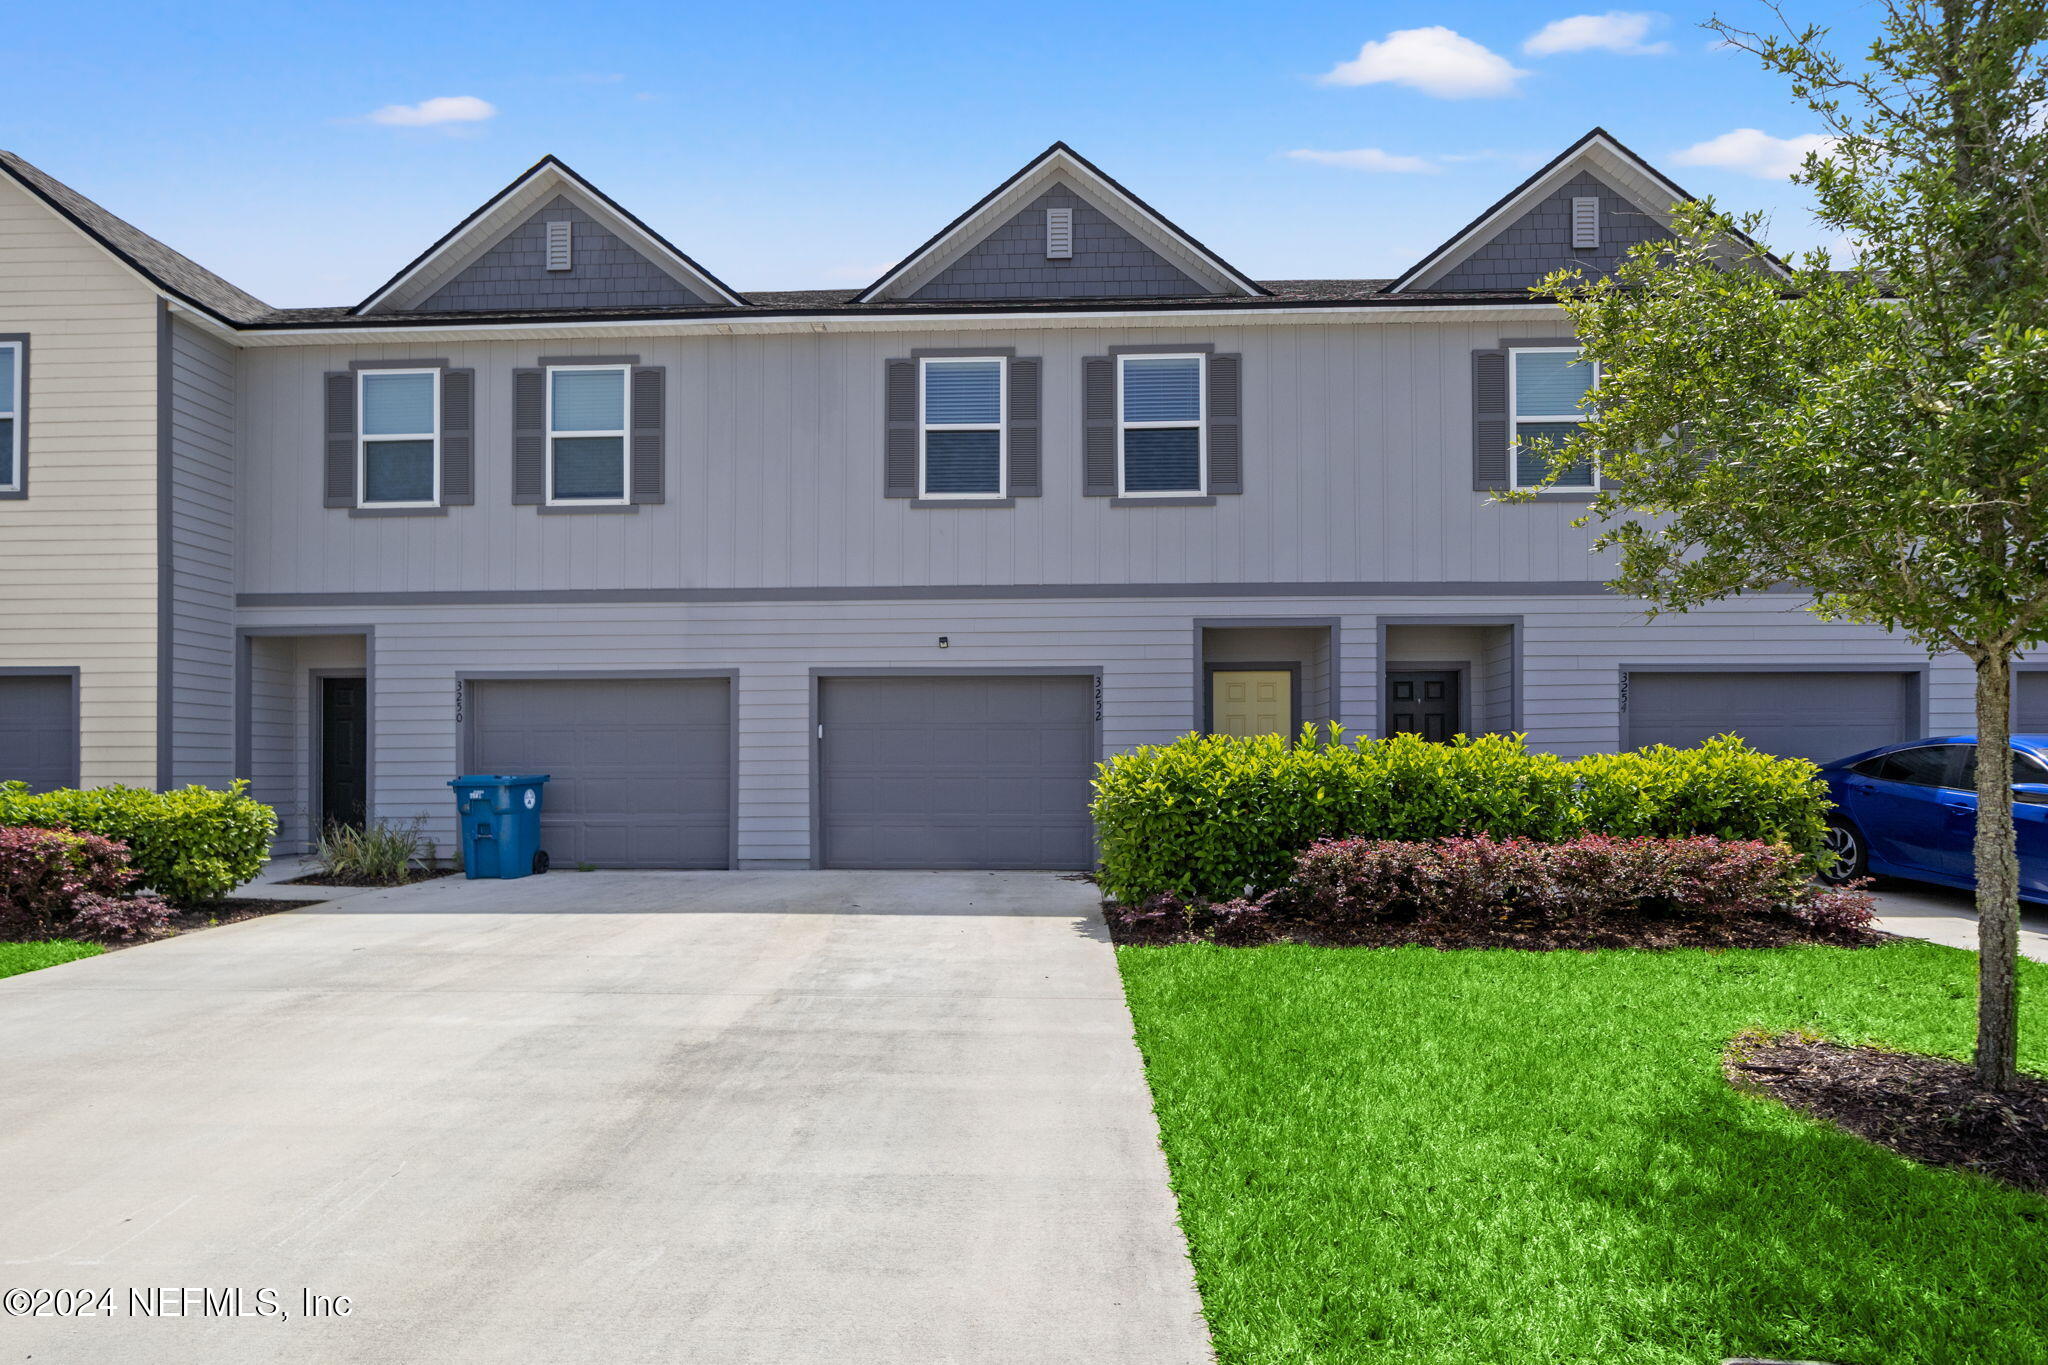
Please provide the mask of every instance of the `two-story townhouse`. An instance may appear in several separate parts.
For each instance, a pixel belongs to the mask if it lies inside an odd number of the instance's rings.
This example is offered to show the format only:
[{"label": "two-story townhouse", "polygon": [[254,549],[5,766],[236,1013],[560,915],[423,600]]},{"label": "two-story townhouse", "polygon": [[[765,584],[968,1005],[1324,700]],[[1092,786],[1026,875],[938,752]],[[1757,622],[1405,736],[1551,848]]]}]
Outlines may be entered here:
[{"label": "two-story townhouse", "polygon": [[[1777,751],[1822,757],[1969,721],[1969,671],[1873,629],[1819,622],[1787,591],[1657,620],[1607,590],[1579,517],[1599,471],[1572,471],[1533,503],[1494,499],[1544,465],[1543,442],[1580,416],[1590,383],[1560,311],[1528,288],[1558,265],[1604,270],[1627,245],[1662,234],[1682,189],[1596,129],[1395,280],[1255,281],[1064,145],[1050,147],[864,290],[741,294],[552,157],[521,175],[357,306],[271,309],[9,154],[0,156],[0,770],[40,784],[252,781],[300,847],[323,820],[428,815],[444,843],[452,827],[449,777],[466,770],[550,772],[546,842],[557,862],[640,867],[1079,867],[1089,862],[1088,780],[1099,757],[1198,728],[1250,733],[1334,720],[1357,732],[1515,731],[1566,755],[1735,730]],[[2048,729],[2048,676],[2023,676],[2021,720]]]}]

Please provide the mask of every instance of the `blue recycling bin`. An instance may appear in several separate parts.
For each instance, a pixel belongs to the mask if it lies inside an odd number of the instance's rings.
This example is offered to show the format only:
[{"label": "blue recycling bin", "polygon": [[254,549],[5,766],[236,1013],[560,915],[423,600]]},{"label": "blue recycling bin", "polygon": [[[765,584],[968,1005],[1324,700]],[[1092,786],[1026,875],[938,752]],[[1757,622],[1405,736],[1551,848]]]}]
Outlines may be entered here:
[{"label": "blue recycling bin", "polygon": [[516,878],[547,871],[549,857],[540,847],[540,818],[543,785],[549,781],[549,775],[465,775],[449,782],[457,798],[465,873],[468,878]]}]

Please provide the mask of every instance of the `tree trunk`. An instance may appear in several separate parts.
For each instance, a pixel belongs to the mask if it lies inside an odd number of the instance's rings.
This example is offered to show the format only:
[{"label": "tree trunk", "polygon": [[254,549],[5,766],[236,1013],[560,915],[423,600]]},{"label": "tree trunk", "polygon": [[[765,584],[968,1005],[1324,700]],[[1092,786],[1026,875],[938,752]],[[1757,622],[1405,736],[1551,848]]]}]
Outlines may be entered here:
[{"label": "tree trunk", "polygon": [[1976,763],[1977,814],[1974,854],[1979,935],[1979,1010],[1975,1061],[1979,1083],[1992,1091],[2016,1088],[2018,901],[2018,871],[2012,801],[2012,753],[2010,741],[2010,664],[2004,649],[1990,651],[1976,663],[1977,754]]}]

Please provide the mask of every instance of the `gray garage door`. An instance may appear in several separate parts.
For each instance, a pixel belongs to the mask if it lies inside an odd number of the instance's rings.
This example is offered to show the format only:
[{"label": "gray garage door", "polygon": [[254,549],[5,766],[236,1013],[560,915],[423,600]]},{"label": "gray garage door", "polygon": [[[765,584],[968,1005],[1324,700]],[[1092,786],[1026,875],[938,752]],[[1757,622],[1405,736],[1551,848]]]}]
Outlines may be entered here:
[{"label": "gray garage door", "polygon": [[484,680],[469,684],[469,767],[472,771],[550,774],[543,805],[542,842],[557,869],[585,863],[606,868],[726,868],[731,856],[731,752],[729,683],[725,679]]},{"label": "gray garage door", "polygon": [[833,868],[1005,868],[1084,869],[1093,863],[1092,829],[1087,810],[1096,748],[1093,679],[1069,677],[828,678],[820,684],[820,774],[823,862]]},{"label": "gray garage door", "polygon": [[74,786],[78,779],[79,738],[76,729],[75,680],[69,676],[0,676],[0,781],[22,780],[38,791]]},{"label": "gray garage door", "polygon": [[1724,731],[1739,734],[1755,748],[1784,756],[1806,758],[1823,763],[1883,744],[1915,737],[1918,729],[1917,674],[1889,672],[1631,672],[1623,747],[1634,748],[1656,743],[1687,746]]},{"label": "gray garage door", "polygon": [[2014,695],[2014,729],[2019,732],[2039,735],[2048,733],[2048,671],[2017,671],[2011,676]]}]

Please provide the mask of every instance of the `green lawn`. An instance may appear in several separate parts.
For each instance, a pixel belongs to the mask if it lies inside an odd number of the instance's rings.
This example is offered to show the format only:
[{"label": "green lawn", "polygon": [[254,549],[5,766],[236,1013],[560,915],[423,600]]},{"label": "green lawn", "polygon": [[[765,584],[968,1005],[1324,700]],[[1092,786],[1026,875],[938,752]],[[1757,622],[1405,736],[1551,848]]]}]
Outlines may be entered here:
[{"label": "green lawn", "polygon": [[[1722,1044],[1742,1028],[1805,1026],[1839,1038],[1966,1056],[1972,1027],[1974,957],[1928,944],[1903,943],[1872,949],[1573,953],[1214,947],[1122,948],[1119,956],[1207,1313],[1223,1363],[1379,1362],[1520,1365],[1554,1361],[1704,1365],[1746,1354],[1867,1365],[2048,1361],[2048,1201],[1956,1172],[1931,1170],[1726,1087],[1717,1068]],[[2048,968],[2025,963],[2024,1066],[2048,1072]]]},{"label": "green lawn", "polygon": [[19,974],[99,954],[106,951],[101,945],[69,940],[55,940],[30,943],[0,942],[0,978]]}]

